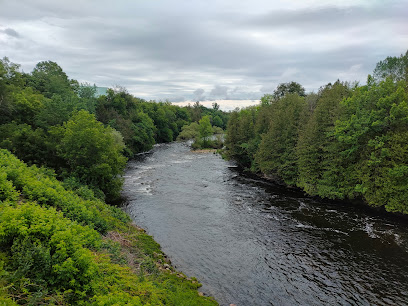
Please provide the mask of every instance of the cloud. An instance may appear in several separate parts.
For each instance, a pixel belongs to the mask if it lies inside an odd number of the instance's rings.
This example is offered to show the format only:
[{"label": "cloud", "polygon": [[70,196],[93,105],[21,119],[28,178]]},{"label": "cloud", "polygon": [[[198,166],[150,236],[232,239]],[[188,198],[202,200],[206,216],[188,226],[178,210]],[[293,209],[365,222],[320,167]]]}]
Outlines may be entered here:
[{"label": "cloud", "polygon": [[194,97],[194,100],[199,101],[205,100],[205,95],[204,97],[205,90],[201,88],[196,89],[193,93]]},{"label": "cloud", "polygon": [[303,85],[307,91],[316,90],[321,86],[341,78],[345,81],[365,81],[367,74],[372,72],[377,62],[388,56],[396,56],[405,52],[408,45],[407,27],[408,7],[404,0],[396,0],[391,2],[375,1],[331,1],[329,6],[326,1],[269,1],[265,0],[243,1],[222,0],[194,1],[179,0],[134,1],[119,0],[115,2],[99,0],[61,2],[48,0],[28,1],[1,0],[0,8],[0,56],[7,56],[14,62],[19,63],[26,72],[31,71],[37,62],[44,60],[54,60],[65,70],[69,77],[101,86],[122,85],[135,95],[148,99],[170,99],[181,98],[198,100],[222,98],[239,99],[259,99],[263,93],[271,92],[282,82],[296,81]]},{"label": "cloud", "polygon": [[215,85],[213,89],[211,90],[210,95],[213,97],[225,97],[229,94],[228,93],[229,88],[227,86]]},{"label": "cloud", "polygon": [[16,38],[19,38],[20,36],[14,29],[10,28],[7,28],[2,31],[9,36]]}]

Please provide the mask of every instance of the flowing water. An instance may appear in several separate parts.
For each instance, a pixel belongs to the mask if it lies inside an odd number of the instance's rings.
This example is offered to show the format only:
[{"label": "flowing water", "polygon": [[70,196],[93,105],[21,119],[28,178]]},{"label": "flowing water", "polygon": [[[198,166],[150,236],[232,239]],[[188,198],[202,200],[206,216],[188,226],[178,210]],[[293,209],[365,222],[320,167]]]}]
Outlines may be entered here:
[{"label": "flowing water", "polygon": [[158,145],[150,152],[129,163],[125,178],[124,195],[128,200],[126,210],[138,225],[146,229],[161,245],[176,267],[190,277],[196,276],[203,285],[200,291],[212,296],[222,305],[321,305],[408,305],[408,226],[406,222],[395,220],[365,208],[348,204],[324,202],[305,197],[297,192],[291,192],[258,179],[244,175],[234,165],[211,153],[192,153],[186,145],[177,143],[167,145]]}]

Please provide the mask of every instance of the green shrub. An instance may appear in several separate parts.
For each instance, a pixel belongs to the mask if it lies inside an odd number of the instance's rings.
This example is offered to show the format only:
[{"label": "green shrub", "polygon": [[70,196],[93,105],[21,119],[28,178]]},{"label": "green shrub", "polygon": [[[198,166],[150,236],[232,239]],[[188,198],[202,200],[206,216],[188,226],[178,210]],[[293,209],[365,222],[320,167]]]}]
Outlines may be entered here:
[{"label": "green shrub", "polygon": [[7,179],[7,175],[2,170],[2,168],[0,168],[0,202],[3,201],[8,200],[13,202],[17,200],[19,194],[14,187],[12,183],[8,180]]},{"label": "green shrub", "polygon": [[64,216],[83,224],[89,225],[102,233],[114,228],[118,217],[122,220],[129,220],[126,214],[118,209],[105,204],[101,201],[96,199],[92,200],[85,200],[77,195],[75,192],[66,190],[61,182],[49,175],[49,171],[35,166],[29,167],[19,160],[9,152],[5,150],[0,150],[0,164],[7,179],[13,183],[16,189],[20,191],[26,198],[44,205],[55,207],[63,212]]},{"label": "green shrub", "polygon": [[88,227],[82,226],[65,218],[53,208],[43,208],[34,203],[25,203],[15,207],[4,207],[0,215],[0,248],[5,251],[10,259],[7,263],[7,268],[10,282],[18,283],[28,279],[30,283],[25,290],[34,291],[39,287],[61,291],[68,295],[71,301],[86,297],[93,293],[92,280],[97,277],[97,266],[93,259],[93,254],[87,247],[97,249],[101,243],[99,234]]}]

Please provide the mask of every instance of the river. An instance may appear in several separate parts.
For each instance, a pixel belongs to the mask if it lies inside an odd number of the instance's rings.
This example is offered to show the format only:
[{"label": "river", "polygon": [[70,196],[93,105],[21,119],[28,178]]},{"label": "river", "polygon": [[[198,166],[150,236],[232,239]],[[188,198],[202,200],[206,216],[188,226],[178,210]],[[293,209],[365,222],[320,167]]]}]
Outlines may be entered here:
[{"label": "river", "polygon": [[125,208],[137,225],[146,229],[162,247],[177,268],[188,276],[196,276],[203,285],[200,291],[212,296],[223,306],[232,303],[239,305],[406,305],[408,301],[408,225],[403,221],[387,217],[364,207],[343,203],[334,203],[315,200],[244,174],[230,162],[224,160],[218,155],[210,153],[194,153],[183,143],[159,144],[150,152],[129,163],[126,173],[123,193],[128,202]]}]

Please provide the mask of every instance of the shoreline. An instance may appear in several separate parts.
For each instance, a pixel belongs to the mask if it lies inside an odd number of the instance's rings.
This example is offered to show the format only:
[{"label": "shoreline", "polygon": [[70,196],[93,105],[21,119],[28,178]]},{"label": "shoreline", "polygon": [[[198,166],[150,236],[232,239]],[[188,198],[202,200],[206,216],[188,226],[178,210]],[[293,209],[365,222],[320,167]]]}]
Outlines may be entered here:
[{"label": "shoreline", "polygon": [[390,212],[386,210],[384,206],[372,206],[366,203],[363,199],[359,198],[351,199],[346,198],[344,199],[335,199],[323,198],[317,195],[314,196],[309,194],[304,191],[299,187],[285,184],[281,179],[276,176],[264,174],[265,173],[255,173],[248,170],[237,162],[235,160],[231,159],[237,166],[241,174],[248,176],[255,177],[260,180],[264,183],[270,186],[275,186],[289,192],[293,192],[301,194],[305,197],[315,200],[322,203],[325,202],[333,203],[341,205],[349,205],[356,206],[360,207],[368,213],[373,213],[380,216],[384,218],[395,220],[403,223],[408,224],[408,215],[403,214],[398,212]]},{"label": "shoreline", "polygon": [[191,149],[190,152],[195,153],[217,153],[217,149],[199,149],[195,150]]}]

